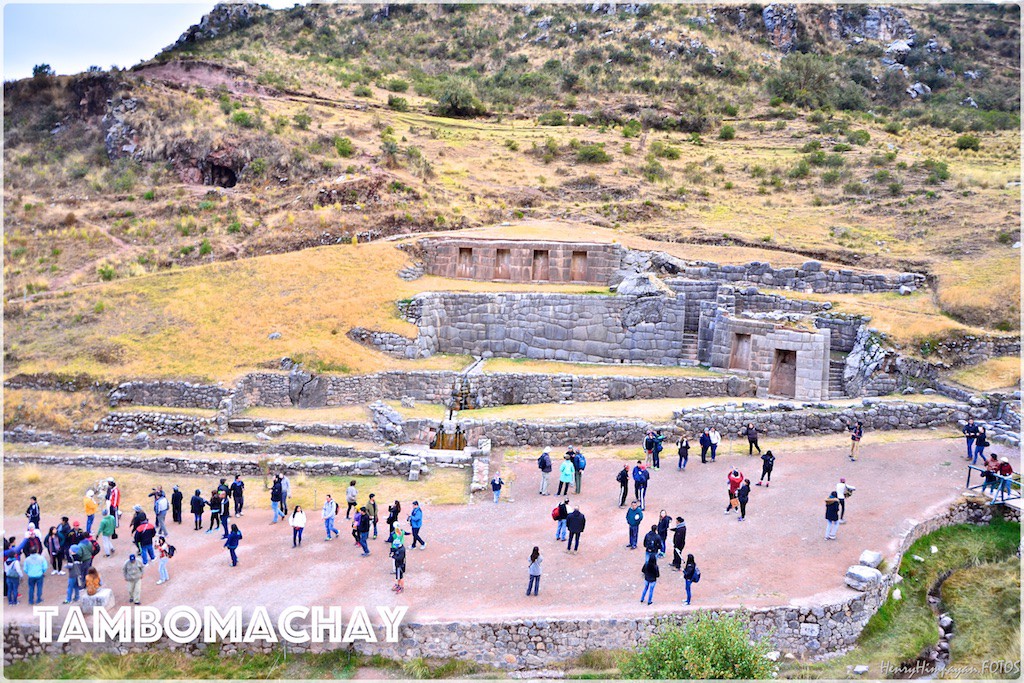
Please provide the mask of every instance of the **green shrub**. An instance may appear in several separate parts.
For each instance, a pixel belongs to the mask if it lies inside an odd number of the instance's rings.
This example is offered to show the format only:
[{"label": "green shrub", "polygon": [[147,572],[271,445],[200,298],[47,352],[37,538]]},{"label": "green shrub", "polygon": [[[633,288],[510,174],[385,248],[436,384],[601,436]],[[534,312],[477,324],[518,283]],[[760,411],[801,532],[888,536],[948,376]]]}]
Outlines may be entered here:
[{"label": "green shrub", "polygon": [[212,253],[213,249],[209,239],[204,239],[201,244],[199,250],[200,256],[208,255]]},{"label": "green shrub", "polygon": [[640,169],[641,174],[650,182],[666,181],[670,178],[670,174],[658,160],[649,154],[646,163]]},{"label": "green shrub", "polygon": [[505,147],[511,151],[519,151],[519,146],[518,142],[512,139],[506,139],[504,143]]},{"label": "green shrub", "polygon": [[571,122],[573,126],[582,126],[586,125],[589,121],[589,117],[584,114],[574,114],[571,118]]},{"label": "green shrub", "polygon": [[955,144],[957,149],[962,150],[968,150],[979,151],[981,139],[974,135],[969,134],[965,134],[958,137]]},{"label": "green shrub", "polygon": [[861,183],[856,181],[852,181],[845,184],[843,188],[844,193],[854,195],[863,195],[867,193],[867,188]]},{"label": "green shrub", "polygon": [[888,187],[889,194],[892,196],[898,196],[902,194],[903,188],[902,184],[898,182],[894,181],[889,184]]},{"label": "green shrub", "polygon": [[737,115],[738,111],[738,107],[733,104],[727,104],[722,108],[723,113],[729,116],[733,117]]},{"label": "green shrub", "polygon": [[409,109],[408,103],[405,98],[393,95],[388,96],[387,106],[394,111],[405,112]]},{"label": "green shrub", "polygon": [[851,146],[845,143],[836,143],[833,147],[833,151],[840,153],[844,153],[852,150]]},{"label": "green shrub", "polygon": [[450,79],[441,87],[434,110],[438,115],[454,117],[471,117],[485,113],[485,109],[475,94],[472,82],[462,78]]},{"label": "green shrub", "polygon": [[261,157],[257,157],[249,163],[246,170],[255,177],[261,177],[266,173],[268,166],[267,160]]},{"label": "green shrub", "polygon": [[829,170],[822,173],[821,178],[823,184],[828,186],[835,185],[839,181],[841,174],[838,170]]},{"label": "green shrub", "polygon": [[678,148],[661,141],[654,141],[651,146],[651,153],[656,157],[672,160],[679,160],[681,153]]},{"label": "green shrub", "polygon": [[557,110],[552,110],[541,115],[538,119],[538,124],[544,126],[565,126],[568,122],[568,118],[565,112]]},{"label": "green shrub", "polygon": [[239,110],[234,112],[231,116],[231,122],[243,128],[254,128],[257,124],[257,120],[255,116],[243,110]]},{"label": "green shrub", "polygon": [[853,144],[862,146],[866,144],[870,141],[870,133],[865,130],[853,130],[855,131],[850,131],[845,135],[848,141]]},{"label": "green shrub", "polygon": [[766,657],[771,649],[767,638],[752,643],[746,627],[741,619],[733,616],[714,616],[700,612],[694,619],[680,626],[667,626],[658,631],[646,645],[624,660],[620,668],[625,679],[767,679],[774,676],[776,665]]},{"label": "green shrub", "polygon": [[605,151],[603,143],[580,145],[576,152],[577,161],[584,163],[605,163],[611,161],[611,156]]},{"label": "green shrub", "polygon": [[622,132],[624,137],[631,138],[639,136],[642,130],[642,124],[638,121],[634,119],[631,119],[623,125]]},{"label": "green shrub", "polygon": [[821,149],[821,142],[814,140],[811,141],[809,141],[803,145],[800,151],[803,153],[810,153]]},{"label": "green shrub", "polygon": [[724,140],[731,140],[735,138],[735,128],[730,125],[723,125],[719,132],[719,139]]},{"label": "green shrub", "polygon": [[151,189],[143,193],[143,199],[148,201],[152,201],[156,198],[156,194],[155,190]]},{"label": "green shrub", "polygon": [[307,130],[313,118],[307,113],[301,112],[293,115],[293,120],[296,127],[300,130]]},{"label": "green shrub", "polygon": [[117,274],[116,268],[112,265],[104,262],[97,267],[97,273],[102,281],[110,281],[116,278]]},{"label": "green shrub", "polygon": [[899,122],[895,121],[890,121],[884,126],[884,130],[888,133],[895,135],[897,135],[902,131],[902,126]]},{"label": "green shrub", "polygon": [[795,179],[800,179],[808,177],[810,173],[810,164],[805,160],[800,160],[789,172],[789,177]]},{"label": "green shrub", "polygon": [[393,92],[405,92],[408,90],[409,84],[406,80],[399,78],[393,78],[388,80],[385,84],[386,89]]},{"label": "green shrub", "polygon": [[921,165],[929,174],[925,181],[928,184],[937,184],[942,181],[950,179],[950,175],[947,163],[931,159],[926,159]]},{"label": "green shrub", "polygon": [[882,183],[891,180],[891,173],[887,170],[883,169],[876,172],[873,176],[874,181]]},{"label": "green shrub", "polygon": [[363,84],[357,84],[353,89],[353,94],[357,97],[372,97],[373,92],[371,88],[367,85]]},{"label": "green shrub", "polygon": [[347,158],[354,156],[356,150],[350,138],[337,136],[332,140],[337,153],[340,157]]}]

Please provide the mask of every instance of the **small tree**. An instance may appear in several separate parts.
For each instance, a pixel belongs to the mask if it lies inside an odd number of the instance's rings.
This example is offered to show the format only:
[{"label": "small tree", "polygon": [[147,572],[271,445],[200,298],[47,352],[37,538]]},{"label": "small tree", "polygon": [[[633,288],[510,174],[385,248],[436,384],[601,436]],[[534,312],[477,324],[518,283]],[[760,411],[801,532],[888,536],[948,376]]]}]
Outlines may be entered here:
[{"label": "small tree", "polygon": [[980,147],[980,138],[970,134],[963,134],[957,140],[955,144],[958,150],[968,150],[979,151]]},{"label": "small tree", "polygon": [[465,79],[451,79],[445,83],[438,96],[434,111],[442,116],[463,117],[471,117],[485,112],[483,106],[474,93],[471,82]]},{"label": "small tree", "polygon": [[32,70],[32,74],[33,78],[40,78],[54,76],[55,73],[50,64],[41,64],[35,65]]},{"label": "small tree", "polygon": [[770,648],[766,640],[752,643],[744,623],[739,618],[730,616],[715,617],[700,612],[693,620],[679,626],[668,626],[656,633],[646,645],[627,658],[620,667],[624,678],[632,679],[769,679],[774,672],[774,664],[767,657]]},{"label": "small tree", "polygon": [[307,130],[313,119],[309,113],[301,112],[294,115],[293,118],[296,128],[303,130]]}]

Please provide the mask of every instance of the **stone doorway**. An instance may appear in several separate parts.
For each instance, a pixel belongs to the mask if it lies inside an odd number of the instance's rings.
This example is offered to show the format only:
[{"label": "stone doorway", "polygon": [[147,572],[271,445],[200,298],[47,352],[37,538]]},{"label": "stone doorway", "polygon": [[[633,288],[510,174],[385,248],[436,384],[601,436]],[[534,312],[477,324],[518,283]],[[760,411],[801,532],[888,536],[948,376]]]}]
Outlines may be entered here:
[{"label": "stone doorway", "polygon": [[508,249],[496,249],[495,274],[494,279],[507,280],[511,279],[511,251]]},{"label": "stone doorway", "polygon": [[729,365],[729,369],[749,370],[750,366],[751,338],[751,334],[737,334],[733,334],[733,342]]},{"label": "stone doorway", "polygon": [[797,351],[775,349],[774,360],[772,367],[769,385],[769,394],[789,398],[795,398],[797,359]]},{"label": "stone doorway", "polygon": [[570,272],[571,280],[575,282],[587,282],[587,251],[573,251],[571,259],[571,268]]}]

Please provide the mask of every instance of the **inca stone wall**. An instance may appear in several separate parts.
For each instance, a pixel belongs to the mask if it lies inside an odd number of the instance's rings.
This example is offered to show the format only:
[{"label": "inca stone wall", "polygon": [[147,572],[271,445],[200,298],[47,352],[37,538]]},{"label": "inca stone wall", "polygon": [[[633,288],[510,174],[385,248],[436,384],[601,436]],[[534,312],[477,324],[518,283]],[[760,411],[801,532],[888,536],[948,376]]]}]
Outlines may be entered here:
[{"label": "inca stone wall", "polygon": [[735,288],[735,311],[747,313],[783,312],[809,314],[831,309],[831,304],[827,302],[816,302],[760,292],[756,287]]},{"label": "inca stone wall", "polygon": [[830,351],[835,352],[848,353],[852,350],[860,328],[870,320],[867,316],[861,316],[830,313],[817,316],[814,320],[815,327],[822,329],[829,329],[831,333],[830,340]]},{"label": "inca stone wall", "polygon": [[217,427],[215,418],[165,413],[147,412],[112,412],[102,418],[97,426],[99,432],[133,434],[144,431],[160,436],[190,436],[200,433],[214,433]]},{"label": "inca stone wall", "polygon": [[218,409],[222,399],[227,398],[231,392],[229,388],[216,385],[193,384],[188,382],[170,381],[140,381],[120,384],[108,395],[112,406],[124,404],[177,407],[182,408]]}]

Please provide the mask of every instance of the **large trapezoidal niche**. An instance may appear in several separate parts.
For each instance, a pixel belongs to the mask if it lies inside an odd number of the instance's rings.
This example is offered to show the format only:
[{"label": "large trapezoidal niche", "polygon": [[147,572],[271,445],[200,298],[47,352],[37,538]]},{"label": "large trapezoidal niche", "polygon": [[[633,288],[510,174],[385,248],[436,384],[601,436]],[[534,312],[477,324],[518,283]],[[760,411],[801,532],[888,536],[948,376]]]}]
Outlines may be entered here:
[{"label": "large trapezoidal niche", "polygon": [[796,394],[796,384],[797,352],[791,350],[775,349],[769,385],[769,394],[793,398]]}]

